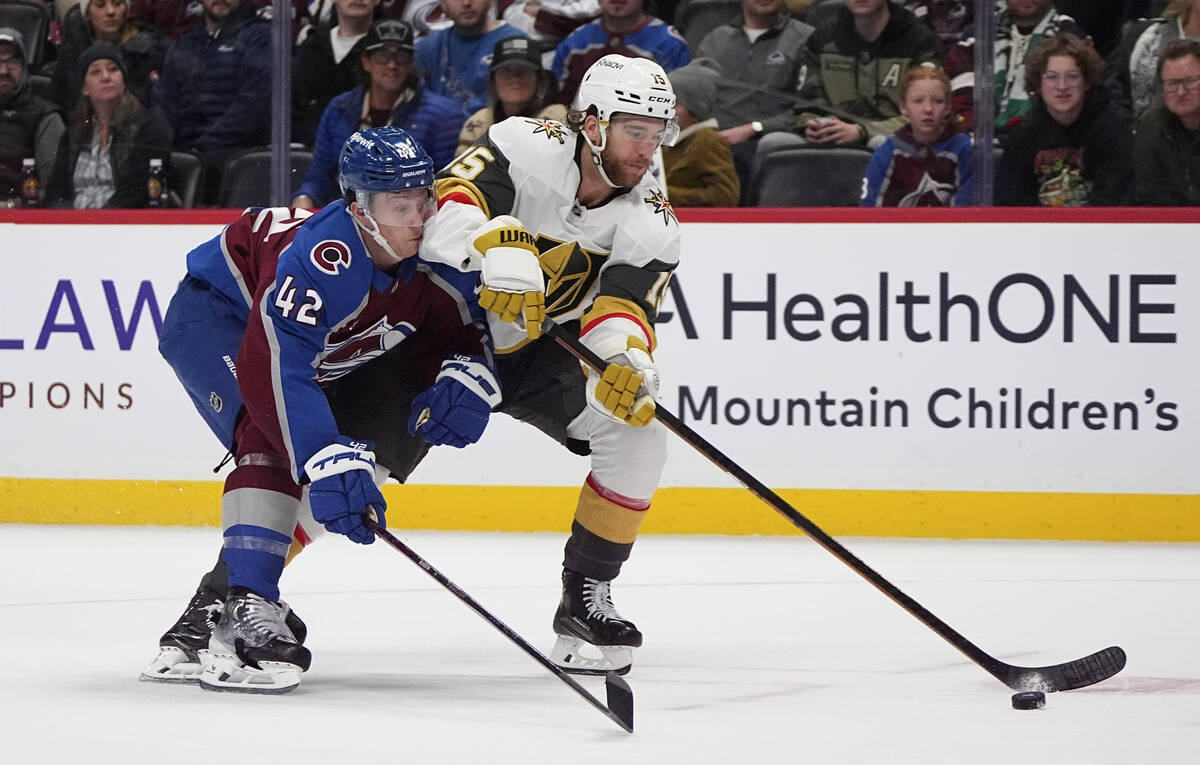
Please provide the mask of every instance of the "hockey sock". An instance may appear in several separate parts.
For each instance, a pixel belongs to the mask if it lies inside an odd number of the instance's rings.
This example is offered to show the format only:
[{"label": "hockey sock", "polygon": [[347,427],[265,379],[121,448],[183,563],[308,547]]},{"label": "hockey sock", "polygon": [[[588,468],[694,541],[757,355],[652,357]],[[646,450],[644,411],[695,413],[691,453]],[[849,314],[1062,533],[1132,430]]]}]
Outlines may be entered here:
[{"label": "hockey sock", "polygon": [[245,587],[271,601],[279,600],[279,582],[296,526],[301,491],[286,472],[273,467],[258,465],[246,465],[237,467],[227,478],[222,503],[223,548],[222,557],[229,570],[229,586]]},{"label": "hockey sock", "polygon": [[649,500],[639,500],[622,496],[603,488],[590,473],[580,494],[570,537],[565,548],[564,567],[593,578],[608,581],[618,576],[622,565],[628,558],[649,505]]}]

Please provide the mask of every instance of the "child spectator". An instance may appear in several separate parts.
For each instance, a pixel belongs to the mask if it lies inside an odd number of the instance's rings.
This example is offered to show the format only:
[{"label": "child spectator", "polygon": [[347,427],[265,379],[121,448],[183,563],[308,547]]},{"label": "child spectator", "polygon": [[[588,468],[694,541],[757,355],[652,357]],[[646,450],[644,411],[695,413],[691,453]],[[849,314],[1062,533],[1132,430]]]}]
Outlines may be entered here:
[{"label": "child spectator", "polygon": [[737,206],[741,189],[729,145],[717,131],[717,121],[712,115],[717,96],[717,80],[720,75],[719,66],[709,60],[699,59],[683,67],[674,70],[668,76],[676,96],[676,111],[680,132],[674,146],[663,146],[663,161],[669,198],[676,207],[701,206],[726,207]]},{"label": "child spectator", "polygon": [[126,70],[118,47],[101,41],[91,46],[80,56],[74,85],[83,94],[72,114],[62,139],[47,189],[47,201],[50,206],[80,209],[147,207],[148,198],[149,159],[162,159],[164,171],[168,168],[171,141],[170,130],[162,116],[147,109],[127,87],[125,81]]},{"label": "child spectator", "polygon": [[125,87],[132,91],[143,104],[149,104],[152,85],[163,65],[167,47],[167,39],[159,30],[129,18],[127,0],[80,0],[81,23],[65,25],[51,84],[51,98],[69,113],[81,96],[76,87],[78,80],[78,64],[83,51],[96,42],[106,42],[120,47],[126,79]]},{"label": "child spectator", "polygon": [[[490,0],[441,0],[442,9],[453,22],[453,26],[432,31],[417,42],[415,57],[417,68],[424,74],[429,91],[459,102],[462,120],[485,107],[489,99],[490,56],[497,42],[511,36],[523,36],[519,30],[491,17],[492,8]],[[437,154],[420,136],[416,136],[434,158],[435,166],[441,167]]]},{"label": "child spectator", "polygon": [[427,89],[413,62],[413,28],[405,22],[391,19],[376,22],[366,39],[361,62],[370,82],[341,94],[332,100],[320,119],[313,150],[313,158],[308,174],[293,200],[293,206],[312,209],[323,206],[340,197],[341,193],[337,186],[336,161],[346,140],[358,130],[389,125],[402,128],[427,150],[438,168],[452,160],[463,121],[458,103]]},{"label": "child spectator", "polygon": [[900,84],[900,110],[909,121],[875,150],[865,175],[861,205],[878,207],[967,206],[971,205],[971,138],[954,130],[950,122],[950,82],[944,71],[935,66],[919,66],[908,70]]},{"label": "child spectator", "polygon": [[1025,88],[1035,95],[1031,113],[1013,131],[998,167],[995,191],[997,205],[1046,206],[1119,205],[1127,202],[1133,185],[1132,130],[1127,113],[1112,104],[1108,91],[1100,82],[1103,62],[1090,43],[1072,35],[1061,35],[1044,41],[1028,59]]},{"label": "child spectator", "polygon": [[[1087,40],[1087,34],[1072,18],[1058,12],[1050,0],[1005,0],[1005,9],[997,13],[994,57],[995,135],[1004,136],[1030,112],[1032,93],[1025,88],[1025,73],[1029,57],[1042,40],[1067,32]],[[952,84],[952,107],[958,131],[969,132],[974,131],[974,36],[947,50],[945,68]]]},{"label": "child spectator", "polygon": [[559,80],[564,102],[571,103],[584,74],[593,63],[609,53],[652,59],[668,72],[688,63],[691,57],[686,43],[676,30],[661,20],[645,12],[645,0],[600,0],[601,18],[578,28],[557,45],[551,70]]},{"label": "child spectator", "polygon": [[474,113],[466,122],[459,136],[456,156],[466,150],[493,124],[512,116],[524,116],[544,120],[566,121],[567,108],[556,101],[558,87],[549,72],[542,68],[540,55],[532,41],[523,37],[510,37],[497,43],[493,52],[490,77],[492,101],[490,105]]},{"label": "child spectator", "polygon": [[1134,161],[1135,183],[1134,202],[1140,205],[1200,205],[1200,42],[1192,40],[1175,40],[1166,47],[1159,64],[1159,73],[1164,102],[1151,107],[1139,122],[1136,134]]}]

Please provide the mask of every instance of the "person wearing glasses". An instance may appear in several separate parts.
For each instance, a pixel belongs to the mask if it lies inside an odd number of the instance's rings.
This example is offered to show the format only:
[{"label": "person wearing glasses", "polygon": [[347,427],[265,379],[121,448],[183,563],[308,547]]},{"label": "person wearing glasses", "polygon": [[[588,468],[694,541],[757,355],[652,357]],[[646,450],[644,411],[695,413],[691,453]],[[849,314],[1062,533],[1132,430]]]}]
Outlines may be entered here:
[{"label": "person wearing glasses", "polygon": [[995,190],[996,204],[1023,206],[1078,206],[1119,205],[1129,203],[1133,184],[1132,127],[1128,113],[1113,104],[1108,91],[1101,82],[1103,62],[1090,43],[1072,35],[1060,35],[1043,42],[1031,55],[1027,66],[1025,88],[1035,96],[1029,116],[1015,127],[998,167]]},{"label": "person wearing glasses", "polygon": [[356,130],[391,125],[403,129],[426,149],[437,169],[454,158],[458,136],[464,121],[459,104],[451,99],[431,92],[414,63],[414,30],[407,22],[391,19],[376,22],[366,38],[360,60],[369,82],[335,97],[322,114],[313,147],[313,159],[304,182],[293,197],[293,206],[309,209],[323,206],[339,197],[335,163],[344,143]]},{"label": "person wearing glasses", "polygon": [[[26,50],[24,38],[16,29],[0,26],[0,207],[11,207],[21,203],[24,189],[23,166],[25,160],[33,159],[39,178],[38,187],[44,188],[49,177],[59,142],[65,130],[65,124],[59,109],[54,103],[33,94],[26,66]],[[29,188],[29,196],[40,198],[39,188]]]},{"label": "person wearing glasses", "polygon": [[1164,101],[1152,107],[1138,123],[1134,152],[1135,187],[1134,202],[1140,205],[1177,206],[1200,204],[1200,43],[1193,40],[1178,40],[1168,44],[1158,65],[1158,74]]}]

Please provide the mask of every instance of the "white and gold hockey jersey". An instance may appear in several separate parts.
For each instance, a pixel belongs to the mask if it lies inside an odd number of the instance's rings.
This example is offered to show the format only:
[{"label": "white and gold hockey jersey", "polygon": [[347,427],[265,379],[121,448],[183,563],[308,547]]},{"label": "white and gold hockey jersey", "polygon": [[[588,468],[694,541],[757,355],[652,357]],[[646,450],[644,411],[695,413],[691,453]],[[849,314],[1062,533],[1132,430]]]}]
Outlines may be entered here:
[{"label": "white and gold hockey jersey", "polygon": [[[561,323],[579,319],[586,326],[616,312],[643,325],[654,348],[653,324],[668,282],[680,258],[680,232],[676,216],[662,188],[648,175],[634,188],[618,193],[600,206],[586,208],[576,201],[581,174],[575,158],[582,142],[577,134],[559,122],[514,116],[494,126],[471,148],[438,173],[435,186],[440,210],[427,225],[421,251],[423,259],[448,263],[466,271],[480,268],[479,262],[471,262],[471,234],[484,222],[501,215],[515,216],[534,237],[544,277],[547,314]],[[527,343],[524,332],[489,313],[496,353],[509,353]],[[592,161],[585,153],[581,161]]]}]

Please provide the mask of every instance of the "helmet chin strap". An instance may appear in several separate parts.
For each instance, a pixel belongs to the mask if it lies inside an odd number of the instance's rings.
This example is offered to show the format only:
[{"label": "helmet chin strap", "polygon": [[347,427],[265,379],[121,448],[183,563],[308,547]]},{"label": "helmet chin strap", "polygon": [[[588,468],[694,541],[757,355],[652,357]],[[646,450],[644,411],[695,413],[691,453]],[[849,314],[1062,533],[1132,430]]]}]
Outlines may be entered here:
[{"label": "helmet chin strap", "polygon": [[[364,199],[356,199],[361,216],[351,214],[355,224],[378,244],[392,260],[391,266],[400,262],[404,259],[397,255],[391,246],[382,235],[377,222],[367,209]],[[370,227],[364,224],[362,219],[366,220]]]},{"label": "helmet chin strap", "polygon": [[582,133],[584,139],[590,150],[592,162],[599,173],[602,180],[610,187],[614,189],[618,189],[625,188],[612,182],[605,170],[602,163],[602,153],[606,146],[607,142],[606,130],[603,124],[599,124],[598,127],[601,137],[601,142],[599,146],[594,144],[585,130]]}]

